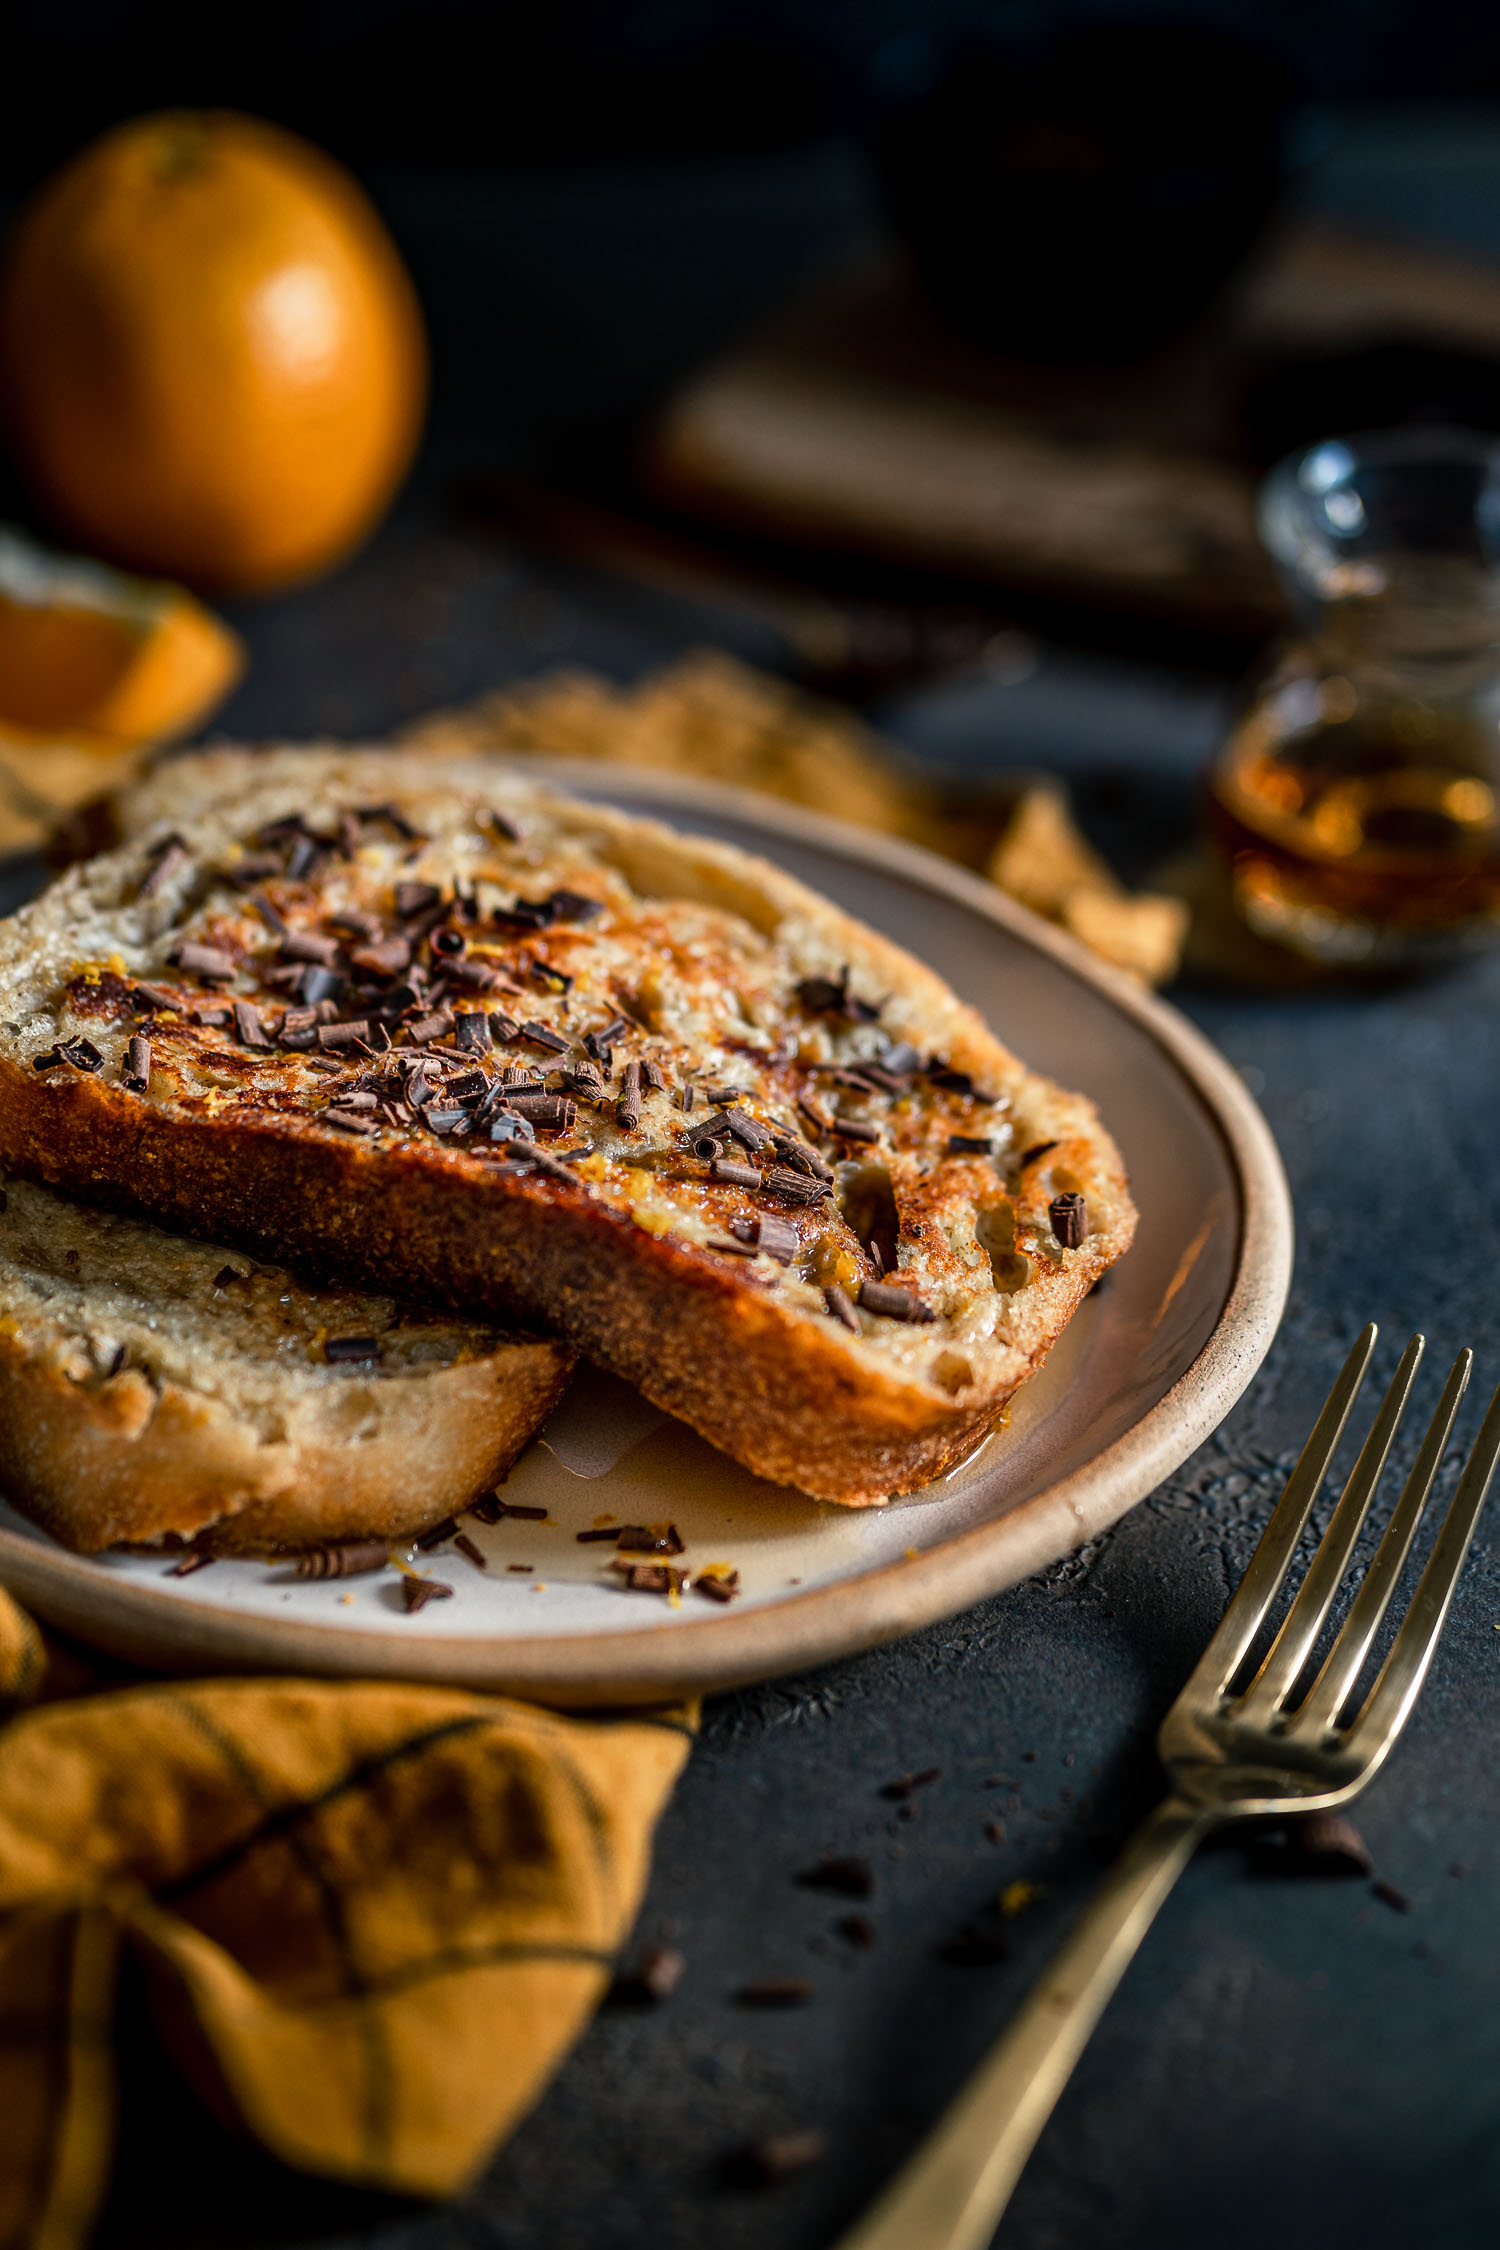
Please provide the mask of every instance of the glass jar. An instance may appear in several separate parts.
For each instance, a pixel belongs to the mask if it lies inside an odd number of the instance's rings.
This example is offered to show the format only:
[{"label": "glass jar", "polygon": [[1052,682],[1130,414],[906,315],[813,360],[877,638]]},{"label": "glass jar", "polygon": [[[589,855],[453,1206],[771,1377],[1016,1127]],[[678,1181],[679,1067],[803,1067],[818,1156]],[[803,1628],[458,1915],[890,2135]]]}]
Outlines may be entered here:
[{"label": "glass jar", "polygon": [[1236,909],[1253,932],[1335,969],[1408,969],[1451,959],[1500,937],[1500,445],[1464,432],[1414,430],[1326,441],[1280,464],[1261,492],[1260,533],[1291,594],[1302,628],[1260,684],[1209,775],[1210,827],[1229,860]]}]

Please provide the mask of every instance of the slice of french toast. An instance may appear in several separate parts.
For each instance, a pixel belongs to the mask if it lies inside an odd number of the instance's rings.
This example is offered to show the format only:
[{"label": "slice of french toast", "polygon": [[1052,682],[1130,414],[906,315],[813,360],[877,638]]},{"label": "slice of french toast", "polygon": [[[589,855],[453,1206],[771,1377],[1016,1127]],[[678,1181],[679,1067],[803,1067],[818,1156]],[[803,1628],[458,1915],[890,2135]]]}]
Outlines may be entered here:
[{"label": "slice of french toast", "polygon": [[11,1177],[0,1193],[0,1491],[67,1546],[82,1553],[174,1534],[215,1552],[265,1552],[320,1543],[408,1536],[442,1520],[497,1484],[545,1418],[567,1381],[572,1356],[561,1344],[403,1305],[385,1294],[307,1286],[280,1269]]},{"label": "slice of french toast", "polygon": [[539,1319],[761,1474],[831,1500],[866,1504],[926,1483],[980,1438],[1132,1235],[1136,1217],[1118,1155],[1089,1102],[1028,1072],[931,971],[770,865],[729,847],[548,791],[494,759],[438,760],[390,750],[219,750],[169,764],[121,806],[124,844],[69,871],[0,929],[0,1161],[31,1175],[359,1283],[434,1298],[473,1313]]}]

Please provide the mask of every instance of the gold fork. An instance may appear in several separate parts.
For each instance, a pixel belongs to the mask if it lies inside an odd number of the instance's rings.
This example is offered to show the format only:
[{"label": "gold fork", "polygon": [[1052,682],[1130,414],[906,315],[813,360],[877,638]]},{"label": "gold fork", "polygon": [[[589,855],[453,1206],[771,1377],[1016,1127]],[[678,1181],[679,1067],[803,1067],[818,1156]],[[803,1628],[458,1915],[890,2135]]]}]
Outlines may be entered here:
[{"label": "gold fork", "polygon": [[1249,1658],[1280,1590],[1368,1366],[1378,1331],[1371,1323],[1351,1351],[1218,1629],[1164,1722],[1157,1742],[1171,1791],[1136,1834],[1012,2023],[933,2133],[837,2250],[983,2250],[1088,2039],[1175,1880],[1203,1836],[1222,1823],[1295,1814],[1345,1804],[1383,1764],[1420,1691],[1500,1453],[1500,1390],[1495,1395],[1408,1611],[1367,1697],[1354,1704],[1356,1686],[1402,1571],[1444,1454],[1473,1361],[1467,1349],[1456,1361],[1403,1492],[1331,1649],[1300,1701],[1291,1700],[1307,1671],[1370,1506],[1422,1356],[1424,1338],[1413,1336],[1298,1591],[1264,1658],[1245,1679]]}]

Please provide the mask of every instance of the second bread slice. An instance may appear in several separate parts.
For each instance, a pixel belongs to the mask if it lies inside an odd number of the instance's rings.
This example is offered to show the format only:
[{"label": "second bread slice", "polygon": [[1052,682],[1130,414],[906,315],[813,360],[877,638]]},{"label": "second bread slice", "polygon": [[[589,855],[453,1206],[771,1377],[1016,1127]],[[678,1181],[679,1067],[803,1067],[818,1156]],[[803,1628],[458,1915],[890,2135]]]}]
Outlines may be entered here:
[{"label": "second bread slice", "polygon": [[254,1552],[414,1533],[463,1507],[502,1478],[563,1391],[572,1357],[562,1344],[414,1308],[386,1295],[305,1285],[275,1266],[11,1179],[0,1194],[0,1485],[15,1505],[76,1552],[179,1535],[221,1552]]}]

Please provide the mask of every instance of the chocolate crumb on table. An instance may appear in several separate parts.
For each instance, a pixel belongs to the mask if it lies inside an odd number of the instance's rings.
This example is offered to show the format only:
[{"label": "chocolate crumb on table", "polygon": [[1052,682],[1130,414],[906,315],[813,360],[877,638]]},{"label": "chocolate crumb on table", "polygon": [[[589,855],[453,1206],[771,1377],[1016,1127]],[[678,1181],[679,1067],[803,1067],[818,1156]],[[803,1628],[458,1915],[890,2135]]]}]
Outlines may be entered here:
[{"label": "chocolate crumb on table", "polygon": [[762,2137],[734,2154],[725,2166],[726,2175],[734,2182],[762,2188],[773,2187],[816,2164],[825,2154],[827,2143],[825,2134],[812,2127]]},{"label": "chocolate crumb on table", "polygon": [[453,1545],[477,1569],[483,1571],[488,1569],[487,1560],[482,1551],[468,1535],[462,1532],[456,1532],[453,1538]]},{"label": "chocolate crumb on table", "polygon": [[767,1976],[752,1980],[738,1988],[733,1996],[736,2004],[744,2007],[769,2010],[799,2007],[811,2001],[815,1988],[809,1980],[788,1976]]},{"label": "chocolate crumb on table", "polygon": [[389,1556],[386,1542],[381,1539],[316,1546],[292,1558],[294,1574],[300,1580],[314,1580],[362,1575],[389,1567]]},{"label": "chocolate crumb on table", "polygon": [[1362,1876],[1371,1873],[1371,1855],[1360,1832],[1348,1818],[1331,1809],[1309,1813],[1288,1823],[1287,1835],[1295,1863],[1300,1861],[1304,1872],[1335,1876]]},{"label": "chocolate crumb on table", "polygon": [[872,1869],[868,1860],[861,1855],[827,1855],[811,1868],[793,1878],[799,1886],[832,1893],[842,1897],[867,1899],[873,1895],[874,1885]]},{"label": "chocolate crumb on table", "polygon": [[405,1608],[408,1614],[415,1613],[435,1599],[452,1598],[454,1591],[453,1587],[443,1582],[412,1575],[402,1575],[401,1588]]},{"label": "chocolate crumb on table", "polygon": [[860,1950],[873,1950],[877,1943],[877,1931],[869,1917],[857,1910],[840,1917],[834,1926],[837,1933]]}]

